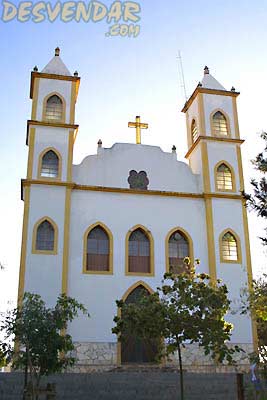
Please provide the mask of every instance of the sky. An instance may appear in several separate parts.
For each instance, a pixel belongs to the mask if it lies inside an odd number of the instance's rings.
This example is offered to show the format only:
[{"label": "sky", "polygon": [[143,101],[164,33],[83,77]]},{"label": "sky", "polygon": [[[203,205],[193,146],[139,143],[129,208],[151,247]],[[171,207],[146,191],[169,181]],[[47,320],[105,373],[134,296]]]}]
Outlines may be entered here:
[{"label": "sky", "polygon": [[[31,21],[20,22],[16,19],[4,23],[2,16],[4,6],[0,0],[0,73],[2,84],[0,99],[1,120],[2,124],[0,155],[1,164],[0,251],[0,260],[6,268],[0,274],[0,310],[6,308],[8,300],[15,306],[17,292],[21,239],[23,203],[20,199],[20,180],[26,176],[28,148],[25,144],[27,119],[30,119],[31,101],[29,97],[30,73],[36,64],[41,71],[53,56],[55,47],[60,46],[62,59],[71,72],[78,70],[81,82],[76,111],[76,121],[80,126],[74,150],[74,163],[79,164],[85,156],[96,152],[98,138],[102,139],[104,147],[110,147],[116,142],[135,142],[135,130],[127,128],[128,121],[133,121],[136,115],[140,115],[143,121],[149,123],[149,129],[143,133],[142,143],[159,146],[165,151],[171,151],[172,145],[176,144],[178,160],[183,160],[187,150],[185,116],[180,111],[185,101],[184,91],[181,85],[178,55],[181,51],[187,96],[191,94],[203,75],[203,66],[208,65],[213,76],[229,90],[233,85],[241,94],[238,99],[238,107],[241,137],[247,141],[242,147],[246,188],[250,190],[249,180],[256,174],[250,161],[264,146],[259,137],[260,132],[267,129],[266,77],[267,57],[267,0],[248,0],[188,0],[150,1],[139,1],[141,8],[139,25],[140,33],[137,37],[107,36],[110,26],[106,20],[98,22],[71,21],[67,23],[60,20],[35,23]],[[249,218],[253,269],[256,276],[265,270],[266,254],[258,238],[262,231],[263,223],[250,213]],[[113,1],[101,0],[108,8]],[[12,1],[16,7],[20,4]],[[51,0],[53,6],[57,3]]]}]

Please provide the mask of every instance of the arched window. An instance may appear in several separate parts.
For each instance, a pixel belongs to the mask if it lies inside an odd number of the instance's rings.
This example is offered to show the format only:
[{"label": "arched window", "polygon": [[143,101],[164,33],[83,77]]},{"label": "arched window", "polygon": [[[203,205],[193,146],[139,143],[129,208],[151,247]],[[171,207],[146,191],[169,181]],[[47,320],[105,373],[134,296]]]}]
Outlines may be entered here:
[{"label": "arched window", "polygon": [[212,118],[213,127],[213,131],[214,135],[218,135],[227,136],[229,132],[228,131],[227,121],[225,115],[220,111],[216,111],[218,112],[215,112]]},{"label": "arched window", "polygon": [[227,232],[223,234],[221,241],[221,254],[222,262],[238,262],[239,256],[239,252],[237,239],[235,237],[230,231],[227,231]]},{"label": "arched window", "polygon": [[150,239],[145,231],[140,228],[136,228],[130,235],[128,241],[128,270],[127,272],[136,274],[140,273],[151,274],[151,246]]},{"label": "arched window", "polygon": [[109,236],[105,229],[98,225],[91,229],[87,235],[86,258],[86,271],[91,272],[100,272],[106,273],[111,270],[110,261],[110,241]]},{"label": "arched window", "polygon": [[53,95],[49,97],[46,103],[45,114],[45,119],[52,121],[62,121],[63,117],[63,103],[61,99],[58,95]]},{"label": "arched window", "polygon": [[48,150],[42,157],[41,164],[41,170],[40,175],[41,177],[56,178],[59,176],[59,158],[57,154],[52,150]]},{"label": "arched window", "polygon": [[193,119],[192,122],[191,126],[191,130],[192,142],[194,143],[196,140],[198,136],[198,131],[195,119]]},{"label": "arched window", "polygon": [[217,190],[233,190],[233,178],[231,169],[224,163],[222,163],[217,167],[216,174],[216,186]]},{"label": "arched window", "polygon": [[36,233],[36,239],[35,250],[40,251],[47,251],[51,252],[55,250],[55,230],[53,226],[48,220],[44,220],[38,225]]},{"label": "arched window", "polygon": [[185,267],[184,260],[185,257],[190,257],[190,252],[188,239],[186,237],[181,231],[177,230],[177,231],[173,232],[169,238],[168,245],[168,259],[169,271],[175,273],[180,273],[185,271]]}]

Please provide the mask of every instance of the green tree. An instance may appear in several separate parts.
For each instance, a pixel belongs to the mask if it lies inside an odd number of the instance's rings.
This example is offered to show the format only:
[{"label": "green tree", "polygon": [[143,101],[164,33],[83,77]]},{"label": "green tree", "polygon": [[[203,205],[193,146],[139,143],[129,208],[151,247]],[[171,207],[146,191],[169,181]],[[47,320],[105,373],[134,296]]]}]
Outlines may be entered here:
[{"label": "green tree", "polygon": [[[71,336],[66,333],[68,321],[69,323],[77,316],[79,311],[87,314],[86,310],[82,304],[78,303],[75,299],[62,295],[58,297],[57,302],[54,308],[47,308],[44,302],[39,295],[29,293],[25,293],[21,306],[10,311],[2,316],[1,329],[4,333],[4,338],[0,343],[0,352],[8,362],[12,362],[13,369],[29,369],[32,391],[32,399],[38,399],[38,390],[40,386],[40,381],[42,376],[59,372],[74,364],[75,360],[70,353],[74,348]],[[13,343],[14,337],[16,341],[14,347]]]},{"label": "green tree", "polygon": [[[253,190],[254,194],[248,194],[244,192],[243,193],[247,205],[249,209],[253,210],[262,218],[266,221],[267,217],[267,181],[265,175],[267,171],[267,133],[262,131],[261,136],[265,143],[265,146],[262,152],[260,152],[252,162],[255,167],[255,169],[263,175],[259,180],[253,179],[252,178],[251,183]],[[261,242],[262,240],[263,245],[267,245],[267,237],[261,237]],[[265,228],[265,232],[267,233],[267,228]]]},{"label": "green tree", "polygon": [[224,316],[229,310],[230,302],[227,297],[227,287],[219,281],[212,285],[208,274],[198,274],[192,273],[184,273],[177,275],[165,274],[162,285],[154,294],[144,296],[135,304],[126,304],[121,300],[116,302],[121,311],[120,316],[113,318],[116,325],[112,330],[122,340],[128,336],[133,334],[140,338],[159,342],[164,340],[164,345],[160,350],[160,357],[178,352],[180,376],[181,399],[184,399],[183,367],[181,349],[187,343],[198,343],[206,355],[210,355],[217,362],[223,362],[234,363],[233,354],[242,350],[238,346],[229,347],[226,342],[230,340],[232,325],[224,320]]},{"label": "green tree", "polygon": [[[263,274],[261,277],[253,281],[252,287],[243,291],[242,296],[243,304],[242,313],[250,313],[257,323],[257,327],[259,343],[259,354],[261,359],[267,363],[267,351],[265,351],[265,347],[267,344],[267,275]],[[248,209],[255,211],[257,215],[266,221],[267,217],[267,181],[265,175],[267,172],[267,133],[262,131],[261,136],[264,142],[264,147],[262,152],[260,152],[252,162],[255,168],[262,176],[259,180],[253,179],[250,181],[253,189],[253,194],[243,193]],[[262,244],[266,246],[267,244],[267,237],[261,237]],[[265,228],[265,232],[267,233],[267,228]]]},{"label": "green tree", "polygon": [[245,288],[242,292],[242,314],[250,314],[255,321],[257,325],[258,341],[258,352],[253,356],[256,356],[256,360],[260,366],[264,370],[267,378],[267,316],[267,275],[263,274],[262,276],[257,279],[254,279],[251,288]]}]

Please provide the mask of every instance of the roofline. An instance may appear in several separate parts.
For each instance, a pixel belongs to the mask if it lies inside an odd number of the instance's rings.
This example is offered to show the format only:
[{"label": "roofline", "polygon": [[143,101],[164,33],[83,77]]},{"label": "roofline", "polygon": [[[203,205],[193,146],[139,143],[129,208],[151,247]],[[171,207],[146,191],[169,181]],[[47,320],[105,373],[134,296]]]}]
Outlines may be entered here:
[{"label": "roofline", "polygon": [[199,93],[209,94],[220,95],[226,96],[237,97],[239,96],[240,92],[229,91],[225,90],[212,89],[200,87],[198,85],[191,96],[186,102],[182,110],[181,111],[185,113],[188,109],[196,97]]},{"label": "roofline", "polygon": [[80,77],[63,75],[45,73],[32,71],[31,74],[30,93],[30,97],[32,100],[33,96],[34,88],[34,84],[35,78],[42,78],[47,79],[62,80],[76,82],[79,88],[80,81]]}]

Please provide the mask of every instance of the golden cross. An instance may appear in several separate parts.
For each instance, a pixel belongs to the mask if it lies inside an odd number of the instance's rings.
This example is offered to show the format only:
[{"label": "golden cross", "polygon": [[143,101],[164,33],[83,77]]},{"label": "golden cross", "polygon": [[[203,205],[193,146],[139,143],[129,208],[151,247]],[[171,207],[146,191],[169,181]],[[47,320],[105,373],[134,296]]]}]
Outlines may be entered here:
[{"label": "golden cross", "polygon": [[141,123],[140,118],[140,116],[136,116],[136,122],[129,122],[128,125],[129,128],[136,128],[136,144],[141,144],[141,129],[148,129],[148,124],[146,123]]}]

